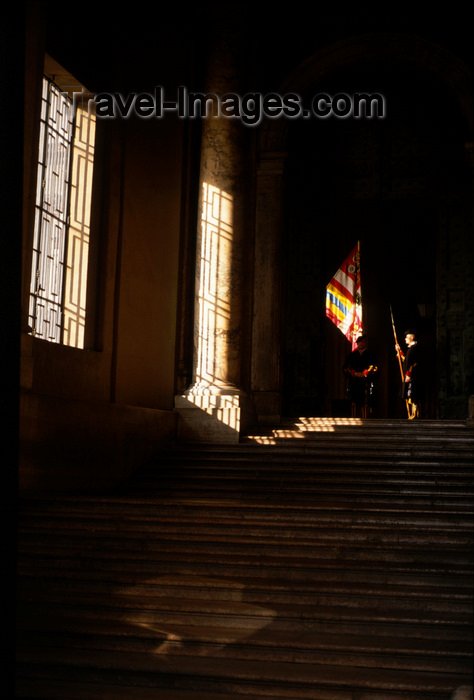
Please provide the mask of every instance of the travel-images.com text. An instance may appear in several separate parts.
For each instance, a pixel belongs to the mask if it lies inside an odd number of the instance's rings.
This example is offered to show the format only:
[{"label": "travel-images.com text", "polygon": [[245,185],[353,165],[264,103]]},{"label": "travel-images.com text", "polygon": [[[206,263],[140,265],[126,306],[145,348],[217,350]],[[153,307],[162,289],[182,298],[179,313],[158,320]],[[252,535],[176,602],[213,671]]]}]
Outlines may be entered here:
[{"label": "travel-images.com text", "polygon": [[[185,87],[178,87],[175,101],[165,99],[164,90],[161,86],[157,86],[152,93],[131,93],[125,96],[118,93],[98,93],[88,98],[89,107],[93,107],[97,119],[126,119],[133,115],[147,119],[164,117],[172,112],[179,118],[200,118],[221,117],[239,119],[246,125],[256,126],[265,118],[302,118],[307,119],[312,118],[325,119],[331,117],[342,119],[351,117],[356,119],[367,118],[383,119],[386,115],[386,102],[384,96],[378,93],[339,93],[333,96],[326,93],[319,93],[313,97],[309,107],[305,107],[302,98],[293,92],[285,95],[251,93],[241,96],[231,93],[224,94],[189,92]],[[81,95],[82,102],[90,93],[74,93],[74,96]]]}]

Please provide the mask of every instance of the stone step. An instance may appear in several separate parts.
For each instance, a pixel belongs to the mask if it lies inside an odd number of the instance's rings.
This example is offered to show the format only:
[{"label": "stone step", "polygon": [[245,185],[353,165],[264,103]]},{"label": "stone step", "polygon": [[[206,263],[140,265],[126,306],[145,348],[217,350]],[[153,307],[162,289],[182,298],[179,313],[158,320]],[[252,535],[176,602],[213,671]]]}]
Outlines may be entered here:
[{"label": "stone step", "polygon": [[472,442],[472,433],[464,426],[457,426],[456,429],[447,430],[443,427],[435,428],[426,425],[421,422],[416,425],[409,424],[404,428],[375,422],[371,425],[365,425],[349,426],[319,422],[310,423],[283,421],[276,426],[255,426],[247,430],[246,434],[241,436],[241,442],[251,440],[255,437],[280,435],[284,437],[298,437],[302,434],[328,438],[332,437],[343,440],[348,439],[360,440],[369,436],[377,442],[383,439],[392,438],[397,441],[407,440],[434,441],[452,444],[456,441]]},{"label": "stone step", "polygon": [[190,480],[199,480],[206,484],[227,483],[238,480],[242,484],[261,485],[282,480],[290,484],[302,482],[312,484],[342,481],[355,484],[366,483],[370,486],[380,484],[389,486],[396,485],[408,485],[438,487],[439,491],[460,486],[470,488],[471,495],[474,491],[473,465],[458,465],[447,471],[442,469],[439,465],[427,467],[418,464],[418,468],[412,464],[398,464],[389,468],[380,466],[368,469],[367,465],[355,471],[354,466],[346,467],[309,464],[300,465],[293,463],[289,466],[278,463],[266,464],[256,463],[253,467],[247,462],[243,464],[221,465],[207,460],[201,464],[194,462],[186,465],[181,463],[163,464],[148,468],[141,478],[158,478],[160,483],[175,482],[179,483],[183,477]]},{"label": "stone step", "polygon": [[[443,495],[434,494],[428,489],[420,493],[414,493],[409,491],[386,493],[383,488],[375,489],[368,493],[362,487],[358,490],[343,489],[336,495],[332,488],[311,490],[306,489],[290,490],[283,486],[272,489],[237,489],[232,490],[220,489],[193,489],[187,490],[185,486],[180,488],[159,489],[160,498],[169,502],[174,499],[189,504],[201,504],[215,502],[230,502],[237,506],[239,502],[246,501],[241,510],[247,509],[248,504],[260,506],[262,504],[286,506],[290,495],[295,514],[299,504],[303,508],[311,505],[317,509],[332,506],[350,511],[371,510],[382,512],[391,508],[409,513],[415,511],[454,513],[472,513],[471,500],[469,494],[457,492]],[[145,486],[142,490],[140,483],[137,488],[137,494],[144,491],[150,493],[153,489]]]},{"label": "stone step", "polygon": [[357,503],[363,504],[370,498],[390,499],[396,505],[403,501],[407,510],[418,502],[426,503],[427,500],[444,505],[455,503],[460,506],[469,506],[472,499],[472,490],[468,484],[460,484],[432,486],[428,483],[399,483],[355,482],[341,479],[336,495],[335,490],[337,480],[297,479],[286,478],[242,480],[229,478],[211,479],[189,478],[185,484],[157,475],[137,482],[136,491],[150,492],[155,489],[162,498],[172,496],[184,499],[199,498],[203,500],[218,497],[222,499],[241,498],[244,494],[254,499],[258,497],[263,501],[271,496],[279,496],[287,501],[293,498],[300,499],[304,496],[307,503],[315,501],[320,502],[329,496],[338,502],[352,498],[357,499]]},{"label": "stone step", "polygon": [[378,457],[382,462],[392,463],[408,457],[427,458],[437,457],[441,460],[451,461],[453,457],[472,460],[473,446],[461,440],[452,445],[430,441],[424,442],[395,441],[388,438],[378,443],[367,437],[356,442],[351,439],[344,442],[338,439],[306,438],[302,436],[298,439],[291,437],[272,442],[258,441],[257,440],[241,442],[233,447],[219,444],[201,444],[198,453],[189,445],[176,445],[163,453],[163,459],[189,458],[199,460],[205,458],[230,458],[231,461],[239,459],[249,460],[267,458],[276,461],[295,456],[307,461],[309,457],[321,459],[325,458],[343,456],[351,458],[351,463],[355,464]]},{"label": "stone step", "polygon": [[[466,567],[454,572],[452,568],[445,572],[430,571],[428,575],[423,569],[408,570],[398,566],[376,567],[364,568],[353,562],[355,568],[350,568],[350,561],[347,565],[337,562],[318,563],[314,568],[309,562],[307,567],[284,569],[275,566],[270,568],[260,567],[250,567],[209,565],[199,560],[192,562],[188,560],[181,562],[175,560],[161,564],[149,561],[142,563],[124,559],[112,562],[105,562],[99,568],[95,561],[84,561],[84,566],[80,567],[75,558],[47,557],[31,555],[22,558],[18,568],[19,575],[37,577],[61,575],[73,578],[81,577],[83,570],[93,579],[99,576],[116,582],[128,577],[134,580],[166,580],[176,575],[184,582],[187,576],[191,582],[202,577],[207,581],[235,581],[237,586],[250,577],[255,585],[288,587],[292,590],[298,590],[302,587],[326,585],[336,589],[342,579],[350,588],[365,585],[375,589],[381,586],[396,590],[400,587],[407,587],[411,589],[411,595],[423,595],[423,591],[433,586],[443,595],[445,590],[452,591],[454,586],[460,595],[472,599],[472,567]],[[222,571],[228,571],[231,576],[226,579]]]},{"label": "stone step", "polygon": [[470,575],[474,569],[468,554],[462,550],[442,551],[431,554],[413,550],[406,553],[402,550],[392,552],[388,550],[368,552],[359,548],[349,546],[310,548],[293,551],[289,548],[262,548],[254,547],[252,552],[246,547],[241,550],[233,546],[225,547],[196,546],[183,544],[176,547],[172,545],[146,549],[135,555],[132,547],[117,547],[113,550],[85,551],[81,548],[47,550],[44,545],[36,551],[33,546],[28,550],[21,550],[22,557],[30,568],[41,566],[41,557],[51,566],[65,566],[75,568],[69,552],[93,569],[100,567],[112,571],[120,566],[165,573],[170,566],[207,566],[216,571],[225,567],[230,567],[235,576],[247,568],[255,575],[278,576],[281,571],[290,566],[293,576],[305,580],[314,574],[314,570],[338,571],[342,562],[349,571],[372,571],[376,573],[383,570],[393,574],[414,574],[425,569],[427,577],[449,575],[463,578]]},{"label": "stone step", "polygon": [[337,496],[342,497],[347,491],[359,491],[364,488],[368,491],[385,491],[389,494],[396,490],[422,496],[429,493],[437,497],[449,497],[463,494],[466,499],[472,499],[474,492],[473,476],[468,473],[418,473],[404,472],[398,475],[394,473],[379,473],[354,474],[335,471],[335,473],[317,472],[314,465],[314,471],[295,469],[291,474],[285,469],[263,470],[257,466],[253,472],[249,470],[242,472],[219,469],[212,470],[207,466],[200,471],[194,464],[192,468],[184,469],[177,466],[174,470],[160,469],[144,472],[136,478],[132,493],[136,494],[141,493],[145,496],[155,491],[157,496],[172,488],[178,496],[180,488],[183,494],[188,494],[195,487],[205,494],[206,488],[212,496],[216,490],[262,493],[266,490],[276,491],[284,486],[288,491],[288,495],[308,489],[308,499],[315,492],[323,492],[338,486]]},{"label": "stone step", "polygon": [[[41,524],[24,527],[18,537],[20,548],[30,546],[40,539],[59,545],[65,542],[70,546],[79,546],[84,542],[88,542],[88,546],[107,544],[107,538],[115,537],[115,541],[122,543],[128,540],[142,539],[144,534],[153,535],[152,541],[158,546],[160,542],[179,541],[185,537],[188,542],[201,542],[247,544],[251,546],[276,543],[292,547],[313,545],[315,534],[313,529],[307,526],[299,526],[294,523],[281,532],[282,528],[276,524],[272,527],[256,524],[239,525],[217,524],[204,520],[188,524],[163,522],[143,525],[139,522],[128,522],[117,529],[116,524],[108,522],[95,523],[93,531],[85,526],[83,521],[76,525],[70,524],[62,530],[58,523],[48,526]],[[370,547],[388,545],[395,548],[408,547],[470,547],[474,542],[474,533],[472,528],[453,528],[448,532],[434,528],[401,528],[395,533],[390,525],[383,527],[331,527],[329,522],[326,527],[318,526],[318,546],[343,542],[346,547],[350,544],[359,546],[366,545]]]},{"label": "stone step", "polygon": [[388,637],[375,639],[371,636],[326,634],[323,642],[319,642],[319,637],[310,632],[282,632],[274,629],[253,631],[250,635],[244,631],[233,628],[221,628],[203,627],[192,630],[186,625],[173,625],[163,629],[110,622],[106,624],[92,621],[69,620],[65,630],[63,624],[59,630],[44,617],[39,628],[39,620],[26,631],[19,629],[19,636],[24,646],[34,646],[40,630],[43,634],[44,642],[52,647],[74,650],[82,648],[133,653],[159,653],[174,657],[186,655],[201,657],[329,665],[408,670],[415,664],[419,670],[437,672],[442,661],[444,672],[463,673],[471,652],[469,642],[451,641],[449,651],[444,640],[407,639],[402,648]]},{"label": "stone step", "polygon": [[128,555],[140,560],[152,558],[156,562],[170,557],[193,556],[211,562],[231,560],[250,564],[259,558],[268,566],[273,564],[306,561],[318,562],[342,560],[363,562],[367,566],[373,564],[386,565],[390,563],[431,567],[470,566],[470,547],[463,542],[428,548],[429,540],[406,547],[403,542],[395,546],[388,542],[375,541],[367,544],[347,541],[326,542],[310,541],[306,543],[279,542],[254,543],[220,540],[203,541],[178,538],[174,540],[142,537],[127,538],[122,535],[115,538],[88,538],[77,543],[67,535],[62,538],[57,534],[51,546],[42,536],[29,544],[22,545],[21,553],[35,552],[40,555],[67,556],[67,552],[75,552],[77,556],[106,559],[123,558]]},{"label": "stone step", "polygon": [[447,434],[451,431],[460,430],[466,432],[466,424],[465,420],[457,419],[422,419],[413,421],[409,421],[405,418],[367,418],[337,417],[305,416],[291,415],[282,417],[278,425],[285,424],[292,424],[297,423],[309,426],[331,425],[339,427],[355,427],[358,429],[364,429],[373,428],[379,430],[384,428],[395,429],[399,432],[405,429],[411,431],[424,430],[428,429],[441,431]]},{"label": "stone step", "polygon": [[350,508],[344,508],[344,503],[316,504],[308,500],[301,510],[293,503],[291,508],[282,503],[263,501],[244,504],[238,501],[222,501],[219,508],[213,508],[208,500],[193,500],[186,504],[180,499],[178,514],[168,507],[157,506],[156,517],[150,512],[141,513],[140,508],[124,507],[119,523],[114,517],[114,509],[104,508],[103,512],[94,511],[89,515],[86,507],[81,511],[77,509],[68,517],[66,512],[24,512],[19,530],[20,541],[26,541],[40,531],[47,537],[70,534],[74,538],[100,536],[138,536],[147,533],[183,533],[187,535],[197,529],[200,535],[218,535],[232,537],[258,538],[275,537],[279,540],[296,539],[314,539],[317,530],[319,538],[336,538],[340,536],[362,540],[379,536],[405,538],[434,537],[448,542],[458,535],[463,542],[474,534],[474,523],[467,508],[444,519],[438,510],[425,512],[405,506],[404,511],[357,508],[357,503]]},{"label": "stone step", "polygon": [[351,475],[356,479],[366,476],[435,476],[443,475],[448,479],[472,476],[472,467],[474,463],[474,448],[444,451],[437,448],[416,447],[388,448],[380,446],[371,450],[320,444],[308,442],[296,444],[291,440],[288,445],[264,447],[240,446],[231,452],[218,446],[203,447],[198,453],[183,448],[165,453],[147,465],[147,472],[156,473],[180,469],[185,473],[205,469],[207,474],[216,473],[220,470],[227,474],[254,474],[257,469],[264,476],[274,470],[280,473],[290,469],[296,473],[308,474],[310,470],[315,470],[315,476],[329,473]]},{"label": "stone step", "polygon": [[[256,475],[254,479],[246,479],[235,477],[208,478],[200,476],[192,476],[186,480],[186,486],[176,480],[176,476],[154,475],[140,481],[136,486],[142,490],[159,489],[160,494],[176,493],[186,497],[193,495],[232,497],[232,494],[243,494],[248,493],[253,496],[284,492],[286,498],[293,495],[311,498],[313,494],[320,499],[326,496],[334,497],[334,488],[338,478],[322,480],[315,476],[305,478],[277,477],[260,478]],[[399,498],[422,499],[426,498],[449,501],[457,500],[468,505],[473,495],[470,481],[445,484],[423,480],[419,482],[397,481],[389,482],[370,480],[354,482],[342,478],[337,497],[360,496],[379,495],[386,499],[393,493]]]},{"label": "stone step", "polygon": [[[38,640],[38,629],[49,630],[47,619],[58,618],[64,631],[80,623],[108,629],[109,625],[126,625],[136,632],[145,629],[154,630],[158,635],[163,634],[173,636],[181,630],[186,629],[186,637],[198,639],[202,630],[217,629],[223,632],[230,630],[236,639],[265,635],[275,639],[277,635],[309,636],[320,640],[323,647],[329,635],[350,640],[371,637],[373,645],[383,650],[388,639],[398,640],[398,646],[402,649],[408,644],[418,642],[429,649],[437,649],[444,644],[446,659],[450,659],[452,654],[463,662],[469,672],[472,667],[472,625],[443,624],[423,615],[423,622],[414,622],[401,615],[384,616],[348,615],[338,616],[338,610],[334,609],[319,617],[300,619],[293,617],[280,617],[279,611],[267,611],[267,615],[239,614],[229,606],[224,614],[220,615],[188,610],[186,615],[181,607],[169,610],[112,606],[102,607],[53,604],[23,603],[18,618],[18,639],[20,643],[27,632],[35,633]],[[460,656],[455,650],[468,651],[468,657]]]},{"label": "stone step", "polygon": [[203,461],[218,462],[227,459],[230,465],[239,464],[244,468],[257,462],[287,465],[294,462],[298,464],[316,463],[321,466],[325,465],[345,467],[351,469],[355,466],[366,466],[370,469],[379,461],[382,467],[396,467],[401,462],[416,459],[422,469],[425,464],[429,467],[439,463],[457,466],[458,462],[462,465],[471,464],[474,454],[474,446],[462,440],[450,446],[445,443],[396,441],[388,438],[378,443],[369,437],[359,442],[351,440],[343,441],[336,438],[323,438],[309,439],[301,437],[300,439],[289,438],[273,443],[242,442],[233,446],[218,444],[202,444],[197,451],[191,444],[170,446],[160,454],[149,460],[158,464],[176,463],[194,460],[201,465]]},{"label": "stone step", "polygon": [[380,693],[408,694],[418,698],[422,692],[425,698],[445,697],[457,686],[470,681],[468,674],[443,672],[432,673],[391,669],[378,669],[376,682],[372,669],[323,665],[232,659],[220,659],[217,666],[214,659],[182,655],[177,657],[160,654],[138,654],[114,651],[56,649],[54,665],[50,660],[49,653],[40,647],[28,647],[21,650],[18,662],[20,669],[27,677],[35,676],[46,679],[62,677],[66,681],[76,680],[81,683],[113,683],[124,686],[152,689],[199,690],[204,693],[240,693],[246,696],[275,697],[275,687],[280,697],[303,698],[338,698],[332,692],[346,692],[347,700],[356,689],[360,697],[391,697]]},{"label": "stone step", "polygon": [[[312,447],[322,446],[327,448],[339,443],[341,449],[353,449],[358,452],[366,451],[369,453],[377,448],[383,447],[392,453],[396,450],[413,449],[431,449],[445,452],[449,449],[455,453],[472,450],[473,440],[471,433],[459,433],[446,436],[423,433],[412,434],[408,433],[392,435],[378,431],[372,433],[363,431],[338,433],[337,434],[326,431],[321,432],[302,428],[292,429],[284,428],[265,431],[258,431],[241,437],[238,444],[240,452],[251,452],[253,448],[263,451],[270,446],[283,447],[292,443],[304,446],[308,445]],[[201,443],[208,451],[212,447],[224,450],[226,445],[222,443]],[[192,444],[176,443],[174,449],[185,451],[192,447]],[[274,444],[272,440],[279,441]]]},{"label": "stone step", "polygon": [[231,600],[219,597],[182,597],[178,599],[172,593],[171,597],[160,596],[154,591],[148,595],[139,596],[126,590],[115,591],[112,597],[107,592],[91,590],[75,592],[73,588],[65,590],[59,587],[52,591],[43,589],[20,591],[27,606],[30,598],[43,607],[93,609],[106,615],[118,611],[142,611],[153,616],[153,620],[173,620],[184,624],[185,620],[193,620],[192,624],[226,625],[231,618],[239,628],[266,625],[270,620],[273,626],[278,624],[281,629],[300,629],[325,621],[371,624],[378,622],[409,625],[472,628],[473,615],[469,605],[453,605],[453,609],[440,605],[438,609],[432,610],[426,605],[410,606],[402,600],[387,596],[384,606],[371,603],[370,597],[356,596],[345,597],[330,594],[315,596],[307,602],[295,596],[285,603],[272,601],[267,605],[257,604],[247,600]]},{"label": "stone step", "polygon": [[54,529],[119,530],[122,522],[127,528],[155,529],[167,525],[187,528],[195,523],[230,527],[244,523],[250,533],[253,527],[258,529],[279,527],[279,536],[284,536],[288,527],[314,532],[314,528],[341,527],[350,527],[354,529],[365,529],[397,526],[401,529],[439,529],[443,531],[473,531],[474,523],[469,513],[452,512],[449,520],[442,516],[446,513],[437,509],[416,509],[408,506],[381,510],[375,502],[366,508],[354,509],[343,508],[335,501],[322,507],[313,501],[297,507],[294,502],[268,503],[265,499],[259,503],[225,500],[217,502],[211,507],[209,499],[187,501],[178,498],[174,499],[174,508],[168,500],[157,497],[151,505],[145,498],[140,506],[128,501],[122,501],[120,524],[114,519],[117,509],[117,503],[113,501],[103,502],[102,507],[97,508],[71,501],[64,507],[39,503],[34,506],[21,508],[21,522],[19,529],[26,532],[37,526]]},{"label": "stone step", "polygon": [[405,419],[372,419],[325,417],[282,417],[278,423],[269,425],[261,424],[254,424],[247,429],[246,435],[259,434],[265,434],[280,430],[306,430],[312,432],[330,432],[338,435],[353,434],[368,434],[377,436],[384,435],[395,437],[407,435],[413,437],[420,435],[425,436],[431,436],[446,440],[458,436],[465,436],[468,440],[472,435],[472,429],[466,426],[466,421],[457,420],[421,420],[409,421]]},{"label": "stone step", "polygon": [[340,503],[336,490],[330,503],[319,504],[312,499],[311,503],[285,499],[270,503],[265,499],[256,504],[248,501],[223,499],[218,501],[203,498],[197,499],[161,498],[159,494],[152,498],[145,495],[141,497],[95,498],[52,497],[23,503],[20,510],[21,518],[19,525],[20,531],[33,522],[38,525],[50,523],[55,526],[66,523],[83,523],[86,528],[92,530],[108,522],[111,528],[118,529],[121,523],[140,522],[152,527],[155,522],[158,528],[164,522],[182,523],[186,525],[210,520],[219,525],[239,523],[249,527],[274,525],[280,528],[280,536],[290,527],[309,527],[313,530],[330,524],[345,527],[406,527],[473,530],[472,506],[464,512],[431,506],[419,508],[404,503],[386,508],[373,501],[354,508],[344,502]]},{"label": "stone step", "polygon": [[303,467],[312,466],[345,469],[349,464],[351,469],[358,467],[363,470],[374,471],[378,468],[384,471],[407,469],[429,470],[432,474],[444,470],[448,474],[461,470],[468,471],[472,467],[474,454],[471,449],[461,449],[447,453],[435,448],[430,449],[426,448],[407,447],[396,449],[357,450],[353,447],[336,449],[332,446],[318,445],[308,442],[298,448],[292,443],[281,445],[272,445],[277,451],[269,452],[262,445],[257,448],[249,447],[247,455],[244,451],[229,456],[215,449],[195,455],[182,451],[168,455],[156,462],[156,466],[165,467],[169,463],[185,465],[190,461],[200,465],[220,466],[224,464],[232,469],[238,466],[250,470],[256,464],[267,464],[275,467],[294,465]]},{"label": "stone step", "polygon": [[[108,572],[119,572],[123,570],[135,571],[137,576],[161,576],[192,571],[193,574],[214,576],[218,577],[251,575],[260,579],[265,579],[286,576],[289,586],[295,581],[306,582],[312,580],[323,572],[325,577],[332,573],[336,577],[352,578],[363,568],[359,562],[349,560],[345,563],[323,560],[309,563],[301,560],[262,563],[246,560],[235,563],[231,557],[210,561],[197,556],[178,557],[172,560],[150,561],[148,557],[138,558],[134,562],[121,558],[101,560],[99,557],[78,563],[67,558],[49,558],[42,555],[32,560],[32,565],[46,569],[55,566],[74,571],[82,566],[87,566],[94,570],[99,568]],[[371,563],[370,569],[363,570],[363,576],[374,579],[386,576],[390,581],[399,582],[405,580],[418,580],[424,577],[434,585],[439,581],[445,582],[447,578],[463,587],[472,585],[472,565],[439,566],[426,572],[426,567],[415,563],[411,565],[389,562]]]},{"label": "stone step", "polygon": [[329,631],[323,636],[315,634],[311,631],[276,630],[272,627],[264,627],[253,630],[250,635],[246,629],[231,627],[193,626],[174,624],[162,629],[149,625],[134,624],[132,620],[124,622],[118,620],[88,619],[70,616],[60,621],[54,616],[37,614],[24,621],[20,619],[19,636],[34,645],[38,634],[45,631],[49,639],[54,640],[63,634],[63,642],[72,648],[80,645],[83,639],[87,641],[87,648],[100,648],[115,647],[137,651],[140,646],[155,651],[166,642],[173,654],[181,654],[186,645],[212,645],[215,653],[231,657],[237,651],[247,657],[249,649],[255,647],[261,656],[265,655],[265,647],[269,647],[270,652],[285,655],[291,650],[302,655],[302,662],[308,662],[311,653],[330,652],[339,653],[343,652],[379,657],[383,663],[390,667],[392,662],[389,657],[398,656],[397,666],[409,662],[415,655],[426,663],[437,662],[442,659],[459,663],[472,657],[472,634],[451,630],[450,638],[438,638],[428,630],[426,636],[413,634],[407,626],[407,635],[399,639],[390,634],[388,626],[380,635],[346,632],[339,634],[336,629]]},{"label": "stone step", "polygon": [[402,598],[408,603],[420,606],[426,603],[434,605],[443,604],[472,603],[472,581],[467,577],[464,588],[457,579],[455,587],[451,577],[445,581],[437,579],[435,585],[430,581],[413,578],[401,578],[398,582],[386,576],[378,577],[370,572],[359,571],[347,576],[347,580],[342,581],[336,572],[322,572],[315,581],[293,581],[289,589],[287,579],[260,579],[235,576],[229,579],[194,575],[172,575],[150,578],[145,576],[140,580],[133,572],[79,571],[50,567],[42,569],[19,568],[19,593],[44,589],[55,590],[61,586],[72,591],[88,590],[115,591],[126,590],[136,595],[158,594],[197,598],[204,597],[241,600],[245,596],[246,600],[255,602],[272,601],[282,602],[295,598],[302,602],[313,600],[315,596],[328,593],[337,596],[370,596],[375,606],[379,604],[379,599]]},{"label": "stone step", "polygon": [[148,582],[121,586],[116,582],[105,583],[97,579],[75,580],[65,577],[55,578],[51,575],[42,579],[36,576],[32,583],[30,577],[20,575],[17,593],[19,600],[27,601],[32,599],[48,603],[52,600],[57,602],[73,594],[79,600],[81,595],[92,592],[99,602],[102,596],[113,595],[118,602],[125,591],[135,599],[139,596],[148,603],[153,603],[155,599],[174,599],[179,606],[181,600],[236,602],[245,601],[252,604],[263,604],[275,606],[292,604],[297,610],[300,605],[357,608],[370,608],[374,610],[423,610],[427,612],[436,611],[441,617],[447,613],[463,613],[472,618],[472,601],[469,596],[451,595],[439,596],[433,588],[413,597],[404,590],[396,591],[387,587],[371,588],[365,591],[360,587],[339,587],[337,591],[325,590],[320,587],[304,591],[285,590],[277,592],[269,589],[248,589],[226,586],[209,586],[202,578],[200,584],[182,585],[178,577],[174,577],[173,582],[159,581],[152,585]]},{"label": "stone step", "polygon": [[[292,521],[284,525],[274,520],[240,522],[235,519],[224,520],[203,518],[185,522],[174,519],[161,518],[156,521],[129,519],[121,523],[118,529],[117,523],[104,519],[100,520],[93,518],[89,521],[84,517],[65,524],[62,520],[37,523],[33,520],[23,525],[18,537],[18,547],[29,546],[40,538],[47,538],[51,542],[56,538],[70,537],[72,542],[93,536],[103,538],[109,536],[122,537],[126,539],[149,537],[168,541],[180,539],[207,541],[246,542],[250,544],[277,541],[290,544],[313,542],[317,532],[318,544],[336,542],[366,544],[370,546],[374,543],[390,543],[395,546],[410,545],[465,546],[470,547],[474,540],[473,525],[469,523],[454,525],[448,522],[444,526],[434,519],[431,523],[406,522],[407,518],[399,524],[391,518],[375,518],[369,523],[336,522],[328,520],[317,525]],[[398,528],[394,533],[394,521]]]}]

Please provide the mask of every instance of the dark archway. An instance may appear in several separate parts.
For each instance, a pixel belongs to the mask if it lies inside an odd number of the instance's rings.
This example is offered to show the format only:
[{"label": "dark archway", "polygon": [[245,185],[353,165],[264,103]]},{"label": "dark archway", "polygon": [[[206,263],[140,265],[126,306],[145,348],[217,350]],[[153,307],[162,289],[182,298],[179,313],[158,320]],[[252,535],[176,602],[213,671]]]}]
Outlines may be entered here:
[{"label": "dark archway", "polygon": [[261,140],[261,155],[272,151],[286,154],[282,247],[283,279],[281,337],[281,368],[282,414],[327,414],[344,410],[340,365],[349,345],[324,316],[324,287],[356,241],[361,240],[364,270],[365,320],[382,368],[377,415],[401,417],[403,408],[398,400],[399,373],[394,352],[389,307],[392,303],[401,335],[407,325],[417,325],[427,350],[428,395],[426,417],[437,416],[440,378],[436,319],[442,223],[454,192],[462,192],[469,198],[471,175],[465,156],[465,142],[470,140],[469,91],[466,85],[467,70],[458,60],[428,42],[420,52],[420,41],[403,37],[370,37],[344,42],[307,61],[286,85],[308,99],[318,92],[372,91],[386,94],[387,118],[383,120],[288,120],[266,125]]},{"label": "dark archway", "polygon": [[[441,211],[439,206],[465,170],[464,143],[459,137],[459,117],[448,100],[439,100],[440,90],[426,78],[386,67],[364,72],[364,83],[372,93],[382,84],[387,106],[387,115],[384,119],[356,120],[352,118],[293,122],[289,133],[286,179],[284,260],[288,261],[284,294],[285,316],[282,326],[284,409],[288,414],[303,413],[341,415],[348,411],[344,401],[344,379],[340,369],[351,344],[324,316],[325,285],[358,240],[361,245],[364,327],[379,361],[378,389],[375,415],[379,417],[402,417],[404,406],[399,400],[400,376],[393,349],[394,343],[390,314],[392,305],[401,341],[406,327],[416,327],[425,350],[428,394],[425,417],[436,417],[436,268]],[[318,88],[332,94],[355,91],[360,81],[357,73],[347,70],[318,84]]]}]

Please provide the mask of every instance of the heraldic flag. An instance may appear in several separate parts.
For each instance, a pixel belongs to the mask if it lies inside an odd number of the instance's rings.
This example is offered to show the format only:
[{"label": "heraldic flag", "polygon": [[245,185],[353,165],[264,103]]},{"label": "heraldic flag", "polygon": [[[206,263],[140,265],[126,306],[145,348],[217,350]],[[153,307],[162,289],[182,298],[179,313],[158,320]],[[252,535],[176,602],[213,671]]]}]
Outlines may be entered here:
[{"label": "heraldic flag", "polygon": [[352,344],[352,350],[356,347],[355,341],[362,332],[362,313],[360,267],[360,242],[355,247],[337,271],[326,288],[326,316],[333,322]]}]

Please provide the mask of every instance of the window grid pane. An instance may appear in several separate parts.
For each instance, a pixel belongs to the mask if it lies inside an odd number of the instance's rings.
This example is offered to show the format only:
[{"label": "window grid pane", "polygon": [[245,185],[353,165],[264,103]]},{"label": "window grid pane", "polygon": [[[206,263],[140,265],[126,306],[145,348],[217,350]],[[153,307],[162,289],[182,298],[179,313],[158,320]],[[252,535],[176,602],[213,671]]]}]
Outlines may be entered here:
[{"label": "window grid pane", "polygon": [[62,342],[62,311],[64,271],[66,248],[71,149],[74,116],[72,100],[50,81],[45,78],[43,84],[36,203],[35,228],[30,295],[29,324],[33,335],[54,342]]}]

